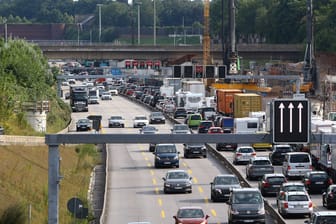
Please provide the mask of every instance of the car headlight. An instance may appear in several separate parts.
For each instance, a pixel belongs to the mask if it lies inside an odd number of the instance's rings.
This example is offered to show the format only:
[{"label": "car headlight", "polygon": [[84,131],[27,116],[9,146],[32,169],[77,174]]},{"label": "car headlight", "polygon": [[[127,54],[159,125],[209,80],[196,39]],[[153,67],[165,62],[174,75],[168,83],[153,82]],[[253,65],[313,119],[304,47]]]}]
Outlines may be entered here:
[{"label": "car headlight", "polygon": [[206,221],[204,221],[199,224],[206,224]]},{"label": "car headlight", "polygon": [[221,193],[222,193],[222,189],[215,189],[216,192]]},{"label": "car headlight", "polygon": [[235,215],[239,214],[239,211],[234,209],[231,209],[231,213]]},{"label": "car headlight", "polygon": [[263,206],[262,208],[258,210],[258,214],[260,215],[264,215],[265,214],[265,210]]},{"label": "car headlight", "polygon": [[156,156],[157,161],[158,160],[160,160],[162,159],[158,156]]},{"label": "car headlight", "polygon": [[186,185],[188,187],[190,187],[192,185],[191,182],[187,182]]},{"label": "car headlight", "polygon": [[171,185],[169,183],[165,183],[165,187],[170,187]]},{"label": "car headlight", "polygon": [[177,159],[179,158],[177,154],[174,158],[174,160],[179,160]]}]

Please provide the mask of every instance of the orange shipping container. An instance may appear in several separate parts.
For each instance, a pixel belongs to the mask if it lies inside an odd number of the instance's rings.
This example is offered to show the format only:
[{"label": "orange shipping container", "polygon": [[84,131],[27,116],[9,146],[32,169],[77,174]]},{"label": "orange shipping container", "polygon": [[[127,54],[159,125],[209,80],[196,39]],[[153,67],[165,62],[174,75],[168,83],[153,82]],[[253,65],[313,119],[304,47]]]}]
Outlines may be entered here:
[{"label": "orange shipping container", "polygon": [[217,89],[216,92],[216,96],[217,112],[221,113],[227,116],[233,116],[233,112],[234,108],[233,106],[234,98],[234,94],[241,93],[242,93],[242,90],[236,89]]}]

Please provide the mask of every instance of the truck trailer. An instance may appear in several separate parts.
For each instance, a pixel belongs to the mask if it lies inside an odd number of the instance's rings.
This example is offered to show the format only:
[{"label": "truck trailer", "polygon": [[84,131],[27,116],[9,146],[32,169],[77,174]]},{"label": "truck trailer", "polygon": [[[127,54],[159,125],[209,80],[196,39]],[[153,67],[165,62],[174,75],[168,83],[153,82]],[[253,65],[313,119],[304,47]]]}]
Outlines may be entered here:
[{"label": "truck trailer", "polygon": [[70,86],[70,105],[72,109],[72,112],[88,112],[88,93],[89,95],[88,87],[83,85],[72,85],[74,86]]}]

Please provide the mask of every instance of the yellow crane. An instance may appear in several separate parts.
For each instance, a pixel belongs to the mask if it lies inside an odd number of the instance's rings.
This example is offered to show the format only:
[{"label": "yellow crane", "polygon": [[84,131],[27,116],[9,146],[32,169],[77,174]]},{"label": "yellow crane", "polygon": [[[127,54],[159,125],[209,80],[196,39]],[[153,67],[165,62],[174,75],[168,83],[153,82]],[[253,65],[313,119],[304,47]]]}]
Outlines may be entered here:
[{"label": "yellow crane", "polygon": [[204,22],[203,41],[203,64],[204,66],[209,64],[211,63],[210,56],[210,43],[209,24],[210,4],[209,0],[204,0]]}]

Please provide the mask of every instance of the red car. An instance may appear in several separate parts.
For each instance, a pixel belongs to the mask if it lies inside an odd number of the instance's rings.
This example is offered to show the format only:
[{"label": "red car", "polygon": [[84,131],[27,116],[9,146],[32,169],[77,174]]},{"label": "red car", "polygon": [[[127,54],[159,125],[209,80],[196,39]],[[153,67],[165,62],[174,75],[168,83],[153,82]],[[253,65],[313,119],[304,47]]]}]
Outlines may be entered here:
[{"label": "red car", "polygon": [[208,224],[208,223],[207,219],[210,217],[207,215],[206,215],[201,207],[191,206],[193,207],[183,207],[179,208],[176,215],[172,217],[175,219],[175,224]]},{"label": "red car", "polygon": [[223,129],[220,127],[210,127],[208,131],[209,134],[215,134],[220,133],[218,134],[223,133]]}]

